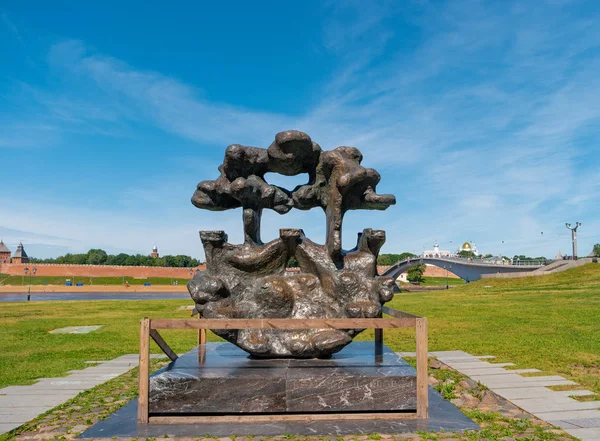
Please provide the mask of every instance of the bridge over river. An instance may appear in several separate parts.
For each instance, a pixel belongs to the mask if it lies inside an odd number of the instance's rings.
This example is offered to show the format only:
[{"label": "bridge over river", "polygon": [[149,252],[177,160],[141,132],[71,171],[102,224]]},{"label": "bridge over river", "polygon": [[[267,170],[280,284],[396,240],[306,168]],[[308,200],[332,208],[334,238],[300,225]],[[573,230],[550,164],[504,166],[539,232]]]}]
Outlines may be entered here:
[{"label": "bridge over river", "polygon": [[421,264],[429,264],[443,268],[455,274],[467,282],[478,280],[485,274],[511,273],[531,271],[541,268],[550,262],[544,261],[515,261],[489,260],[473,258],[451,257],[416,257],[403,260],[398,262],[385,271],[381,276],[397,279],[401,273],[406,271],[411,267]]}]

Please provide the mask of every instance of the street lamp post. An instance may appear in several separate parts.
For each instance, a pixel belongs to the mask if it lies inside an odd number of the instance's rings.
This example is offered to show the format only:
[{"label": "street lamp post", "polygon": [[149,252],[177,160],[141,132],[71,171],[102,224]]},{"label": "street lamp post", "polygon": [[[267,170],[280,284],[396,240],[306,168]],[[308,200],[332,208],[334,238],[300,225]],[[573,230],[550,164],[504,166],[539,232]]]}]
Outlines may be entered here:
[{"label": "street lamp post", "polygon": [[31,297],[31,277],[36,274],[37,270],[35,267],[32,270],[30,274],[29,269],[30,268],[25,267],[24,270],[24,274],[27,275],[29,274],[28,283],[28,288],[27,301],[30,301]]},{"label": "street lamp post", "polygon": [[570,222],[565,224],[567,228],[567,229],[571,230],[572,236],[573,257],[573,260],[577,260],[577,230],[580,225],[581,227],[581,222],[576,222],[575,227],[571,227],[571,226]]}]

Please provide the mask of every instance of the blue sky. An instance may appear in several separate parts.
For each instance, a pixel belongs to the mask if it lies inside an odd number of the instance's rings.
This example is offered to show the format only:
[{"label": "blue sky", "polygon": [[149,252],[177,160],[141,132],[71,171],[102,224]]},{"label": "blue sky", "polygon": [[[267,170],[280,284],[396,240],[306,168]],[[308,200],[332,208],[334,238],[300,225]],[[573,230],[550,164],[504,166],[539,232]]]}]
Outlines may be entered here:
[{"label": "blue sky", "polygon": [[[600,1],[544,1],[269,2],[97,2],[20,0],[0,2],[0,237],[12,248],[22,239],[31,255],[43,257],[101,247],[111,252],[148,253],[155,242],[163,254],[188,254],[203,258],[198,230],[225,229],[233,243],[242,241],[241,210],[214,213],[198,210],[188,202],[198,181],[216,178],[225,147],[234,143],[267,147],[279,130],[304,130],[326,150],[345,144],[358,147],[364,154],[364,164],[381,171],[380,193],[395,193],[398,203],[384,212],[349,212],[344,225],[344,246],[351,247],[357,232],[366,227],[386,229],[388,240],[382,252],[421,251],[438,240],[442,248],[454,250],[467,239],[476,243],[482,252],[554,256],[558,250],[570,254],[570,234],[563,223],[580,221],[580,254],[587,254],[600,239]],[[324,214],[316,210],[279,215],[268,211],[263,220],[263,240],[277,237],[279,227],[301,227],[313,240],[324,241]],[[274,177],[271,181],[291,188],[305,177]]]}]

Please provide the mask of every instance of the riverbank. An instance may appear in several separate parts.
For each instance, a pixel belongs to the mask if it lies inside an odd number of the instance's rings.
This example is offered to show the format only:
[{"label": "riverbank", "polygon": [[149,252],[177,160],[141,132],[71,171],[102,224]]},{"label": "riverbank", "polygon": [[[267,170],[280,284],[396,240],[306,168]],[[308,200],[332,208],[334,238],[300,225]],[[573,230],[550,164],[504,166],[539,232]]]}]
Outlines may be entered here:
[{"label": "riverbank", "polygon": [[[177,285],[153,285],[149,286],[139,285],[92,285],[76,286],[54,285],[31,285],[31,293],[52,293],[56,292],[65,293],[95,293],[108,292],[112,293],[119,292],[125,293],[134,292],[187,292],[186,284],[179,284]],[[28,293],[28,285],[19,286],[9,285],[4,285],[0,287],[0,293]]]}]

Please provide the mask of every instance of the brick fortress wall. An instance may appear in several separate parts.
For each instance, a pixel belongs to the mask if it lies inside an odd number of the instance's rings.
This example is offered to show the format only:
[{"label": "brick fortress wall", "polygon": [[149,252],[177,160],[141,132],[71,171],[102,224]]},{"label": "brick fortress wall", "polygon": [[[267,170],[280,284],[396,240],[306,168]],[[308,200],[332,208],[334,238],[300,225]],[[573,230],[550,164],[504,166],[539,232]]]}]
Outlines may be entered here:
[{"label": "brick fortress wall", "polygon": [[[423,277],[446,277],[446,270],[443,268],[439,268],[441,267],[427,265]],[[454,274],[450,271],[448,271],[448,277],[451,278],[459,278],[458,276]]]},{"label": "brick fortress wall", "polygon": [[[10,275],[23,275],[26,267],[31,268],[36,267],[36,276],[60,276],[91,277],[121,277],[146,278],[150,277],[171,278],[191,278],[188,268],[133,266],[83,265],[55,264],[4,264],[0,263],[0,273]],[[423,277],[446,277],[446,270],[435,266],[427,266]],[[378,266],[379,274],[381,274],[390,267]],[[204,263],[197,268],[201,271],[207,270]],[[450,271],[448,274],[448,278],[459,278]]]},{"label": "brick fortress wall", "polygon": [[[37,269],[36,276],[64,276],[87,277],[119,277],[146,278],[150,277],[171,278],[191,278],[190,272],[190,268],[157,267],[141,266],[78,265],[58,264],[33,264],[0,264],[0,273],[11,275],[23,275],[26,267],[30,269],[34,267]],[[203,264],[196,268],[203,272],[206,268],[205,265]],[[197,269],[193,268],[193,273]]]}]

